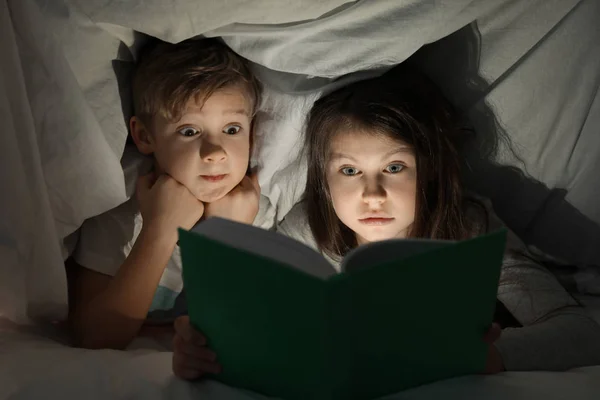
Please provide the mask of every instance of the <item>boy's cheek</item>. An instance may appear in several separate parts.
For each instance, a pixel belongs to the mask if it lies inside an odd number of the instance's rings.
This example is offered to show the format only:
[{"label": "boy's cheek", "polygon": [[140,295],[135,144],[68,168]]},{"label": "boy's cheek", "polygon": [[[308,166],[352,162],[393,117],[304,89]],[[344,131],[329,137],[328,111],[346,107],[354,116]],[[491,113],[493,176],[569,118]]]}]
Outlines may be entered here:
[{"label": "boy's cheek", "polygon": [[245,152],[243,148],[242,148],[230,156],[230,172],[232,179],[232,189],[240,183],[246,175],[247,176],[250,172],[250,158],[247,148]]}]

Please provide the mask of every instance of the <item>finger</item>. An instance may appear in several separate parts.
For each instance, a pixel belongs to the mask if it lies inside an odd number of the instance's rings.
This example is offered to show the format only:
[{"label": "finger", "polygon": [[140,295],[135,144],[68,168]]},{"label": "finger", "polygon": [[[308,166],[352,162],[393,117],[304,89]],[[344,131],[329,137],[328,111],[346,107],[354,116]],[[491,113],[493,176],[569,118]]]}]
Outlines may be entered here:
[{"label": "finger", "polygon": [[191,357],[187,357],[180,353],[174,351],[173,356],[173,369],[181,370],[196,371],[203,373],[217,374],[221,372],[222,369],[219,363],[214,362],[210,362],[205,360],[196,359]]},{"label": "finger", "polygon": [[181,357],[174,352],[172,362],[172,367],[174,375],[182,379],[189,380],[193,380],[201,378],[204,374],[204,372],[196,368],[190,368],[186,367],[181,361]]},{"label": "finger", "polygon": [[138,195],[142,195],[148,191],[153,185],[156,179],[155,173],[152,171],[149,173],[144,175],[140,175],[137,180],[136,189],[138,193]]},{"label": "finger", "polygon": [[485,343],[492,344],[497,340],[498,340],[501,335],[501,329],[500,325],[496,323],[492,323],[492,324],[488,330],[485,334],[483,339]]},{"label": "finger", "polygon": [[215,362],[217,358],[216,353],[207,347],[185,342],[181,336],[175,335],[173,342],[173,347],[175,352],[180,353],[184,355],[203,360],[211,362]]},{"label": "finger", "polygon": [[173,326],[167,325],[169,326],[142,326],[139,332],[138,336],[149,336],[153,337],[162,336],[169,336],[175,334]]},{"label": "finger", "polygon": [[169,182],[175,183],[179,183],[169,175],[164,173],[162,174],[161,174],[156,177],[155,184],[159,184],[163,185]]},{"label": "finger", "polygon": [[253,188],[257,191],[256,192],[260,193],[260,187],[258,177],[258,173],[255,171],[253,171],[249,178]]},{"label": "finger", "polygon": [[239,185],[239,188],[243,191],[251,191],[256,193],[260,193],[260,187],[258,182],[258,178],[256,174],[254,174],[249,176],[245,176],[242,180]]},{"label": "finger", "polygon": [[189,357],[184,359],[180,365],[183,369],[200,371],[203,374],[207,373],[210,374],[215,374],[215,375],[220,373],[222,369],[219,363],[202,360]]},{"label": "finger", "polygon": [[201,378],[204,374],[204,372],[198,370],[185,368],[183,367],[173,365],[173,373],[178,377],[182,379],[192,381],[190,380],[195,380]]},{"label": "finger", "polygon": [[193,343],[201,346],[206,345],[207,341],[205,336],[201,333],[192,327],[190,321],[189,316],[181,316],[176,319],[174,323],[174,327],[177,334],[181,336],[184,341],[189,343]]},{"label": "finger", "polygon": [[493,323],[488,329],[485,333],[483,337],[483,341],[488,344],[492,344],[497,338],[499,336],[497,332],[497,328],[498,328],[497,324]]}]

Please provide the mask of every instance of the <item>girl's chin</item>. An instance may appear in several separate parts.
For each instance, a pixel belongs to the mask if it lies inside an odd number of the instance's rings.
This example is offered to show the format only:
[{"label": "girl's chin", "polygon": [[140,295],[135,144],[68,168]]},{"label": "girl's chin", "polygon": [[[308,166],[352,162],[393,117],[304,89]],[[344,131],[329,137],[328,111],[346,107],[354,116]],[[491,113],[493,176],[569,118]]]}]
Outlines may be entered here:
[{"label": "girl's chin", "polygon": [[393,235],[387,234],[378,234],[380,235],[368,234],[370,235],[365,235],[363,236],[359,235],[359,241],[358,239],[359,244],[364,244],[381,241],[393,239],[397,238]]},{"label": "girl's chin", "polygon": [[387,240],[398,239],[402,239],[407,237],[407,232],[408,228],[400,231],[396,228],[391,227],[387,227],[376,227],[368,231],[364,232],[363,231],[364,235],[357,235],[357,238],[362,238],[362,240],[359,240],[359,244],[375,242]]}]

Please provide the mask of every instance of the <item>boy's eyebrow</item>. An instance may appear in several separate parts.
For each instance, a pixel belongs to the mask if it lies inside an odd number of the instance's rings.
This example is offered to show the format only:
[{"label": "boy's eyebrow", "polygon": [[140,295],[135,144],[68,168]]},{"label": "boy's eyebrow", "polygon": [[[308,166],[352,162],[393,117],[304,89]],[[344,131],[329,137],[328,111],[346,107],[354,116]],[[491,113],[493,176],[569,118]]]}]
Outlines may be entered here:
[{"label": "boy's eyebrow", "polygon": [[240,115],[249,116],[249,112],[245,109],[226,109],[228,110],[223,110],[222,114],[225,115],[229,115],[236,114]]},{"label": "boy's eyebrow", "polygon": [[[222,115],[240,115],[249,116],[250,114],[248,110],[241,108],[237,109],[226,109],[222,111]],[[203,115],[207,112],[201,109],[195,109],[190,111],[189,110],[188,114],[196,114]]]}]

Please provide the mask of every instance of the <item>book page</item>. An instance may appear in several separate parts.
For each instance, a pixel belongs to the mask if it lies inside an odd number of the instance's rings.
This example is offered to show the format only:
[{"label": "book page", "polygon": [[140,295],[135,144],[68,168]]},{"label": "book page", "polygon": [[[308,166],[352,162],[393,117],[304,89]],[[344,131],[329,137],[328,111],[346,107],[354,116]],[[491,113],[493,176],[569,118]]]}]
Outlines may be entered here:
[{"label": "book page", "polygon": [[[504,252],[506,233],[502,231],[459,242],[418,241],[418,245],[401,241],[392,241],[364,252],[363,257],[370,253],[372,266],[343,275],[343,279],[333,280],[337,284],[332,304],[336,307],[332,313],[336,352],[343,358],[337,367],[347,370],[347,385],[340,398],[373,399],[411,387],[456,376],[478,373],[483,370],[488,349],[482,339],[492,321]],[[397,256],[409,254],[401,247],[408,244],[408,250],[418,249],[422,252],[399,261],[393,257],[389,262],[373,265],[382,258],[378,250],[389,252],[388,245],[398,250]]]},{"label": "book page", "polygon": [[315,399],[327,373],[325,368],[328,348],[324,343],[328,330],[329,280],[324,280],[277,261],[233,246],[211,237],[182,230],[180,234],[183,279],[191,324],[205,334],[212,350],[216,352],[223,369],[215,378],[226,384],[245,388],[262,393],[286,394],[291,387],[298,399]]},{"label": "book page", "polygon": [[230,246],[271,259],[317,277],[325,279],[337,273],[333,266],[319,253],[300,242],[274,231],[269,231],[256,227],[219,218],[210,218],[194,226],[191,231],[219,241]]},{"label": "book page", "polygon": [[359,247],[350,252],[344,259],[341,266],[341,270],[345,272],[351,272],[365,268],[393,261],[400,261],[416,255],[439,249],[453,243],[452,241],[414,239],[393,239],[366,244]]}]

